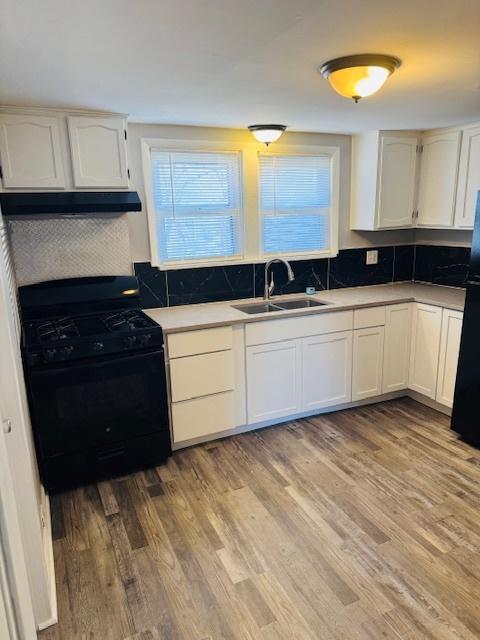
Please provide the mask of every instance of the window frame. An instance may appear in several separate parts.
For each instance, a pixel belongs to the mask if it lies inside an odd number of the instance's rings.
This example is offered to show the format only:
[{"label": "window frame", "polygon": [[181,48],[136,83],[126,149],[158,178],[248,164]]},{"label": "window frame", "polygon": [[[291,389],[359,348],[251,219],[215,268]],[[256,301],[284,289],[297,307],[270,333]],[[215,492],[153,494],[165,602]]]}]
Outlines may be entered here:
[{"label": "window frame", "polygon": [[[312,151],[312,147],[303,147],[287,145],[275,145],[274,149],[261,150],[258,155],[283,157],[290,156],[296,157],[300,156],[305,157],[311,157],[328,156],[330,159],[330,180],[331,198],[329,226],[329,247],[326,249],[308,253],[309,252],[292,253],[288,252],[278,252],[274,254],[263,252],[263,242],[261,226],[261,215],[260,198],[258,202],[258,213],[260,238],[259,239],[260,253],[263,262],[267,261],[277,256],[289,260],[315,259],[326,257],[335,257],[338,253],[339,202],[339,148],[335,147],[315,147],[315,152]],[[260,188],[260,175],[258,171],[258,184]],[[301,150],[308,149],[307,152]]]},{"label": "window frame", "polygon": [[[183,140],[164,138],[142,138],[141,149],[144,182],[148,232],[152,265],[162,270],[263,263],[277,256],[289,260],[305,260],[335,257],[338,253],[340,162],[340,146],[274,144],[274,148],[267,148],[261,143],[233,143],[204,140]],[[240,242],[242,250],[241,256],[196,260],[166,261],[162,262],[157,241],[157,218],[153,200],[151,155],[152,151],[171,152],[219,152],[240,154],[240,193],[241,203]],[[288,254],[290,253],[263,254],[262,249],[260,205],[259,200],[259,154],[266,155],[318,156],[329,155],[331,164],[330,244],[328,249],[311,253]]]}]

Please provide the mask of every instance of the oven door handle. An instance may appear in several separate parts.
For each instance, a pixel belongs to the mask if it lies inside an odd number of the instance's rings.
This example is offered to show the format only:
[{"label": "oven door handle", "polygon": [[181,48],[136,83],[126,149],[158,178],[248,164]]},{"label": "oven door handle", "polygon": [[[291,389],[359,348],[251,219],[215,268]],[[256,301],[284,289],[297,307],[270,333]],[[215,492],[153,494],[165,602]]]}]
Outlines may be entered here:
[{"label": "oven door handle", "polygon": [[80,370],[99,366],[118,365],[126,361],[131,362],[137,360],[143,360],[146,358],[160,358],[164,363],[164,349],[159,347],[156,351],[137,352],[133,354],[117,354],[114,356],[101,356],[74,361],[69,361],[48,365],[41,368],[30,368],[30,376],[47,376],[51,374],[57,375],[66,372],[70,373],[75,370]]}]

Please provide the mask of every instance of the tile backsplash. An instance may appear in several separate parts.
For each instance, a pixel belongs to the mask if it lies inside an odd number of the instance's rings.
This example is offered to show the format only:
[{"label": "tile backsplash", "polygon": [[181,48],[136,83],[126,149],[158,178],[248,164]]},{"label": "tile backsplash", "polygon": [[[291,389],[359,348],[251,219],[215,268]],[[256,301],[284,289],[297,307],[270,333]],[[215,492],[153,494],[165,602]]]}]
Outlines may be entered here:
[{"label": "tile backsplash", "polygon": [[[366,265],[366,248],[340,250],[338,256],[330,259],[291,261],[296,280],[289,284],[284,264],[274,264],[272,269],[275,283],[274,294],[303,293],[308,286],[314,286],[317,291],[332,289],[412,280],[459,287],[465,285],[470,255],[470,248],[430,245],[403,245],[378,247],[378,264]],[[140,282],[143,308],[148,308],[256,297],[263,296],[265,264],[254,264],[162,271],[148,263],[135,263],[135,270]]]},{"label": "tile backsplash", "polygon": [[416,245],[415,250],[414,273],[414,280],[421,282],[430,282],[436,284],[460,287],[465,286],[467,277],[470,257],[470,248],[466,247],[462,247],[423,245]]},{"label": "tile backsplash", "polygon": [[8,225],[17,284],[21,286],[49,280],[75,277],[113,275],[130,275],[132,271],[127,220],[126,216],[99,216],[92,217],[35,217],[9,220]]}]

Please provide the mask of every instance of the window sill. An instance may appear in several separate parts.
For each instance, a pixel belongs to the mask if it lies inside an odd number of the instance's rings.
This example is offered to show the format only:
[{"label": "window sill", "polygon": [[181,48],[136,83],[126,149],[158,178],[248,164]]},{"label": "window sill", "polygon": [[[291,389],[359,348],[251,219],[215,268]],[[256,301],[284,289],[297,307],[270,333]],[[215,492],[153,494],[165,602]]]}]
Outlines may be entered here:
[{"label": "window sill", "polygon": [[152,263],[152,266],[156,266],[160,271],[181,270],[187,269],[206,268],[234,266],[257,264],[264,264],[270,260],[281,258],[288,261],[315,260],[333,258],[338,255],[338,251],[328,251],[328,252],[300,255],[287,255],[281,254],[264,256],[256,258],[247,258],[227,260],[220,260],[197,262],[177,262],[163,263],[156,265]]}]

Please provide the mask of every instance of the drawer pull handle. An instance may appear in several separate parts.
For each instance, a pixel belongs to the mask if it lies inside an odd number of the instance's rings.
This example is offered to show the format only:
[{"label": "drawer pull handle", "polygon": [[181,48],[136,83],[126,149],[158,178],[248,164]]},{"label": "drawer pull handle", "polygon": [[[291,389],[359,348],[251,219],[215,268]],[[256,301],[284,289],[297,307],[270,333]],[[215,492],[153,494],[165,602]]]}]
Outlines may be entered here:
[{"label": "drawer pull handle", "polygon": [[98,455],[98,460],[101,461],[105,461],[123,455],[125,452],[125,448],[120,448],[122,449],[110,450],[112,451],[102,453]]}]

